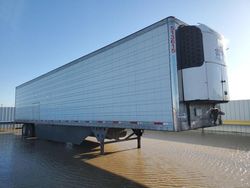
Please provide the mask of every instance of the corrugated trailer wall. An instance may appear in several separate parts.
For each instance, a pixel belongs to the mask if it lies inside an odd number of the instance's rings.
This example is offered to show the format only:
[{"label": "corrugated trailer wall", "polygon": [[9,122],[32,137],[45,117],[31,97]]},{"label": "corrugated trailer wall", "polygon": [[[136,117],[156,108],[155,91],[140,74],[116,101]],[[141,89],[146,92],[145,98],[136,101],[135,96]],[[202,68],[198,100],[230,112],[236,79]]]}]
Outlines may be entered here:
[{"label": "corrugated trailer wall", "polygon": [[[167,20],[163,20],[138,32],[99,50],[83,57],[33,80],[16,88],[16,120],[40,120],[85,121],[122,121],[129,122],[133,121],[148,122],[163,122],[167,124],[161,127],[165,130],[173,130],[172,107],[169,58],[168,33],[168,29]],[[159,126],[152,125],[152,129],[159,129]]]},{"label": "corrugated trailer wall", "polygon": [[15,107],[0,107],[0,122],[12,122],[14,121],[15,111]]}]

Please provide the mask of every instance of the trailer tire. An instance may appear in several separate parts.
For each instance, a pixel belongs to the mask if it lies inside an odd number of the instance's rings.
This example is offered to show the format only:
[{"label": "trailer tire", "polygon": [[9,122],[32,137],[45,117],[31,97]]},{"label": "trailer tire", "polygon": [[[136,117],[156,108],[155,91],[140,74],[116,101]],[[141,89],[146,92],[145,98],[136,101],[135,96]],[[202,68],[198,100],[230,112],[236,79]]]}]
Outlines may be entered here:
[{"label": "trailer tire", "polygon": [[27,137],[31,137],[35,136],[35,126],[32,124],[24,124],[22,128],[22,136]]},{"label": "trailer tire", "polygon": [[27,136],[27,124],[23,124],[22,129],[22,136],[25,137]]},{"label": "trailer tire", "polygon": [[32,124],[28,124],[27,133],[27,137],[34,137],[35,135],[35,126]]}]

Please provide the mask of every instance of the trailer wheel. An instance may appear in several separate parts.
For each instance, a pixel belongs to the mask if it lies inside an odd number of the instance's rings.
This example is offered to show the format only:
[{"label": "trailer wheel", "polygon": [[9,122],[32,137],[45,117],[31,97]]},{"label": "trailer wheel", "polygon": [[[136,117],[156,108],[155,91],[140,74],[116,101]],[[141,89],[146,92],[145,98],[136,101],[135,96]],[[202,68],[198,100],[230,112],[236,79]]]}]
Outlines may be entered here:
[{"label": "trailer wheel", "polygon": [[35,136],[35,126],[32,124],[24,124],[22,128],[22,136],[27,137],[31,137]]},{"label": "trailer wheel", "polygon": [[22,136],[26,137],[27,135],[27,124],[23,124],[22,129]]},{"label": "trailer wheel", "polygon": [[35,128],[33,124],[28,124],[27,133],[27,137],[34,137],[35,135]]}]

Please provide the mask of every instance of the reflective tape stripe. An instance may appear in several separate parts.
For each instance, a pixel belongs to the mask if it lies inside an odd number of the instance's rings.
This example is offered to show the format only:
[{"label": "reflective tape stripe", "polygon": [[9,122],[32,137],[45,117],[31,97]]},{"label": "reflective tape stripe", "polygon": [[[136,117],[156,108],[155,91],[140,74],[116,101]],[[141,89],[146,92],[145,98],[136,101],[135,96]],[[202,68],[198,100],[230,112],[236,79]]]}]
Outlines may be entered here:
[{"label": "reflective tape stripe", "polygon": [[163,125],[163,122],[154,122],[155,125]]},{"label": "reflective tape stripe", "polygon": [[133,124],[138,124],[138,122],[136,121],[131,121],[128,123]]}]

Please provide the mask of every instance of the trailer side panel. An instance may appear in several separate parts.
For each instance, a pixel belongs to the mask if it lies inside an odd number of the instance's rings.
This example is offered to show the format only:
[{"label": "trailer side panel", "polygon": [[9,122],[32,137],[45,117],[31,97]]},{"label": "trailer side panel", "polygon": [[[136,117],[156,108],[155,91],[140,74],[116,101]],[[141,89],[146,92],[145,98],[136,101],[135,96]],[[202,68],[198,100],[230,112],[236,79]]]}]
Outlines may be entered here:
[{"label": "trailer side panel", "polygon": [[[160,130],[173,130],[172,105],[169,61],[168,28],[167,20],[163,20],[147,28],[127,37],[104,48],[93,55],[83,57],[68,65],[46,74],[41,77],[16,88],[16,121],[59,121],[82,121],[111,122],[138,122],[142,122],[139,127]],[[123,127],[122,124],[112,124],[113,127]],[[143,122],[148,125],[143,127]],[[136,127],[139,125],[130,125]]]}]

